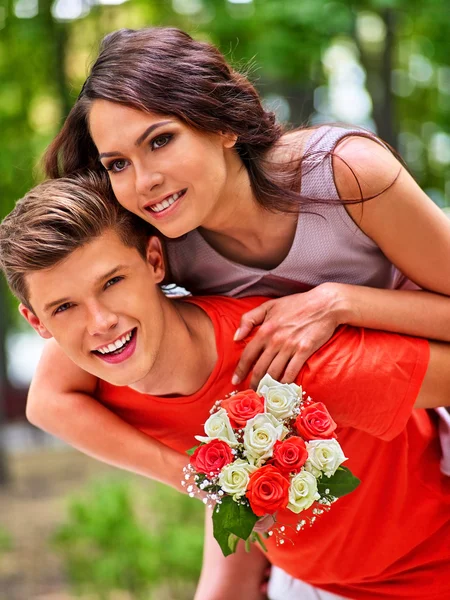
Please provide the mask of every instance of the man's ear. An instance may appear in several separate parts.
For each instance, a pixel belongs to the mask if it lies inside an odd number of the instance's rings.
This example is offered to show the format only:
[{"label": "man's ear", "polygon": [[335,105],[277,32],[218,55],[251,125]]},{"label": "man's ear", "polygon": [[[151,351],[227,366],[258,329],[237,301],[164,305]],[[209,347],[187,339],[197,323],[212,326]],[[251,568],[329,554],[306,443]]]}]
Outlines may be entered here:
[{"label": "man's ear", "polygon": [[150,236],[147,246],[147,250],[146,255],[148,263],[152,266],[156,283],[160,283],[164,280],[165,274],[164,254],[161,239],[157,236]]},{"label": "man's ear", "polygon": [[45,339],[49,339],[53,337],[52,335],[41,322],[37,316],[33,313],[31,309],[27,308],[22,302],[19,306],[19,312],[25,319],[37,332],[41,337]]}]

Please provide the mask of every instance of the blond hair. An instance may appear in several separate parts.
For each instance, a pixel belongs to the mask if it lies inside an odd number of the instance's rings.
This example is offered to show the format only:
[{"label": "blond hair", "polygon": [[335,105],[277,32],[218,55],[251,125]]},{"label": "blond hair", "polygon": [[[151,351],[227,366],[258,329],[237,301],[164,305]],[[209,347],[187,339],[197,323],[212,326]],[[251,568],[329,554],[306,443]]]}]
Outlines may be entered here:
[{"label": "blond hair", "polygon": [[32,310],[30,305],[26,277],[29,273],[53,267],[69,256],[74,251],[98,237],[108,229],[113,229],[126,246],[136,248],[145,259],[148,236],[155,234],[155,230],[147,223],[121,207],[114,197],[106,174],[87,171],[75,174],[70,177],[47,181],[35,187],[17,202],[16,206],[0,225],[0,267],[3,271],[9,286],[18,299]]}]

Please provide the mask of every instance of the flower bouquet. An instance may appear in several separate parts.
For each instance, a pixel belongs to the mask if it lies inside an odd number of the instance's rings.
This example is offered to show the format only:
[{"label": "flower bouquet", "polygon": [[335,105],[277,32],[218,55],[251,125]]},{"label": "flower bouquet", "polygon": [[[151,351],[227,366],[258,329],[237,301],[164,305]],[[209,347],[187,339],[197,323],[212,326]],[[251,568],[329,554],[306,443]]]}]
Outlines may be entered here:
[{"label": "flower bouquet", "polygon": [[[299,520],[296,529],[300,530],[308,521],[311,525],[318,515],[329,508],[336,499],[354,490],[360,482],[347,468],[341,466],[346,459],[335,435],[336,425],[322,402],[314,402],[297,384],[281,384],[266,374],[259,384],[257,391],[249,390],[238,392],[216,402],[204,426],[205,436],[195,436],[201,444],[188,451],[190,462],[184,470],[184,485],[191,497],[203,493],[205,503],[213,508],[213,533],[225,556],[235,552],[239,540],[259,542],[266,549],[256,523],[268,515],[272,518],[272,525],[276,523],[277,511],[287,509],[297,514],[312,508],[312,515]],[[273,535],[274,527],[263,536]],[[284,532],[285,527],[281,526],[277,533]]]}]

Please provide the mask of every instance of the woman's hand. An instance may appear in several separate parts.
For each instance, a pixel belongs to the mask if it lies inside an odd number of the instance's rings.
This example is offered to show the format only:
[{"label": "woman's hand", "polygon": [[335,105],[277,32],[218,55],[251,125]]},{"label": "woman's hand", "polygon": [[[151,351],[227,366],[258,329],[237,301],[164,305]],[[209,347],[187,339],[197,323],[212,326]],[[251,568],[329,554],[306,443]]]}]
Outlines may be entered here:
[{"label": "woman's hand", "polygon": [[305,361],[317,350],[330,339],[338,325],[348,322],[345,317],[349,305],[346,295],[346,286],[333,283],[324,283],[307,292],[268,301],[243,315],[234,339],[238,341],[246,338],[254,328],[260,325],[259,330],[244,350],[232,380],[233,386],[243,381],[253,365],[253,373],[250,386],[256,388],[261,378],[268,373],[274,378],[285,383],[290,383],[294,381]]}]

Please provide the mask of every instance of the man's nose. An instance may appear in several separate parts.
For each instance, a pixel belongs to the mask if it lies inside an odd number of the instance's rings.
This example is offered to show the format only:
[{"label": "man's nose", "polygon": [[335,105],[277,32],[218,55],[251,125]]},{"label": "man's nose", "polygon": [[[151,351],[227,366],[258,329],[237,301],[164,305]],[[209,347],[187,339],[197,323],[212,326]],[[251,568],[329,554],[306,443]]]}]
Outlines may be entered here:
[{"label": "man's nose", "polygon": [[93,336],[97,335],[101,335],[115,328],[118,322],[118,316],[115,312],[100,304],[96,304],[90,307],[89,311],[88,324],[87,328],[89,334]]}]

